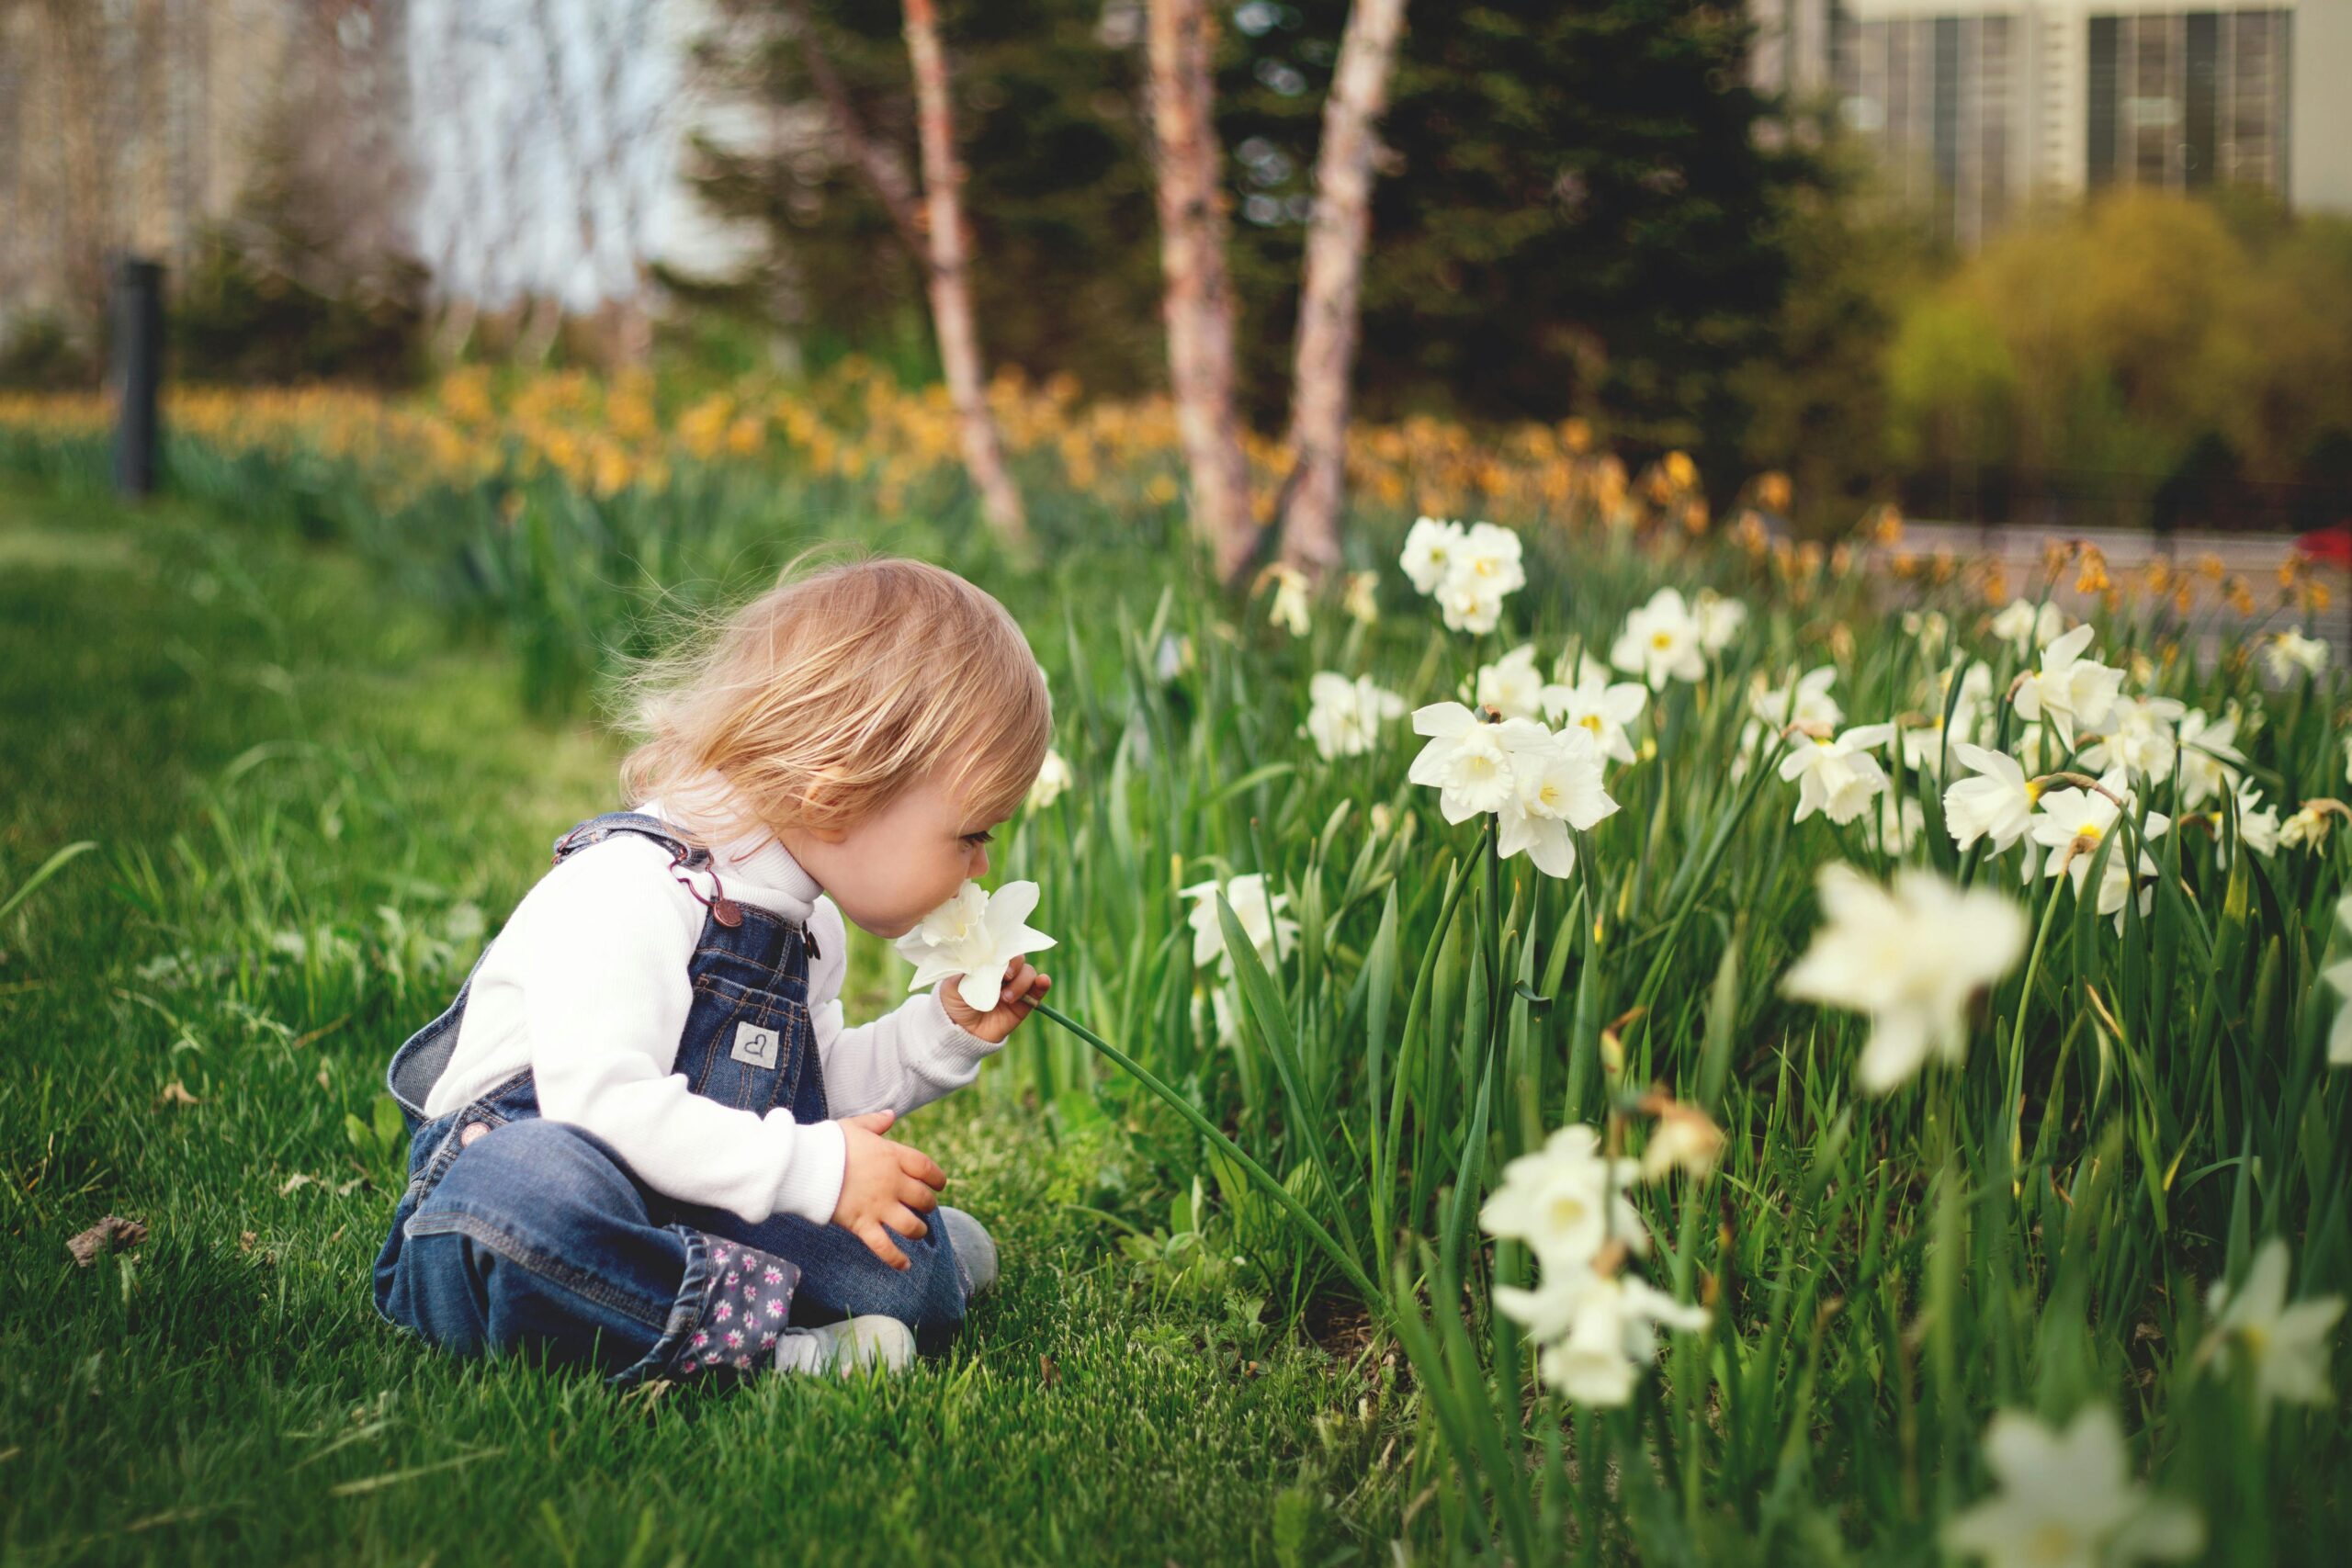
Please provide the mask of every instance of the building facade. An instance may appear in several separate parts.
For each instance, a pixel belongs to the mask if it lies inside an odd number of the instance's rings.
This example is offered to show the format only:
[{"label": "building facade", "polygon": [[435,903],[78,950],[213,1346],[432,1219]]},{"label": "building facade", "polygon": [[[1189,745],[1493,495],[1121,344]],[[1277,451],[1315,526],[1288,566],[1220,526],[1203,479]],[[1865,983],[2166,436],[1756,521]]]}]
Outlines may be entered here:
[{"label": "building facade", "polygon": [[1750,0],[1758,35],[1751,72],[1758,86],[1805,95],[1825,84],[1845,121],[1875,145],[1895,195],[1958,244],[1973,249],[2038,197],[2075,197],[2121,186],[2188,190],[2224,184],[2255,185],[2301,209],[2352,210],[2352,98],[2329,89],[2352,71],[2352,0]]}]

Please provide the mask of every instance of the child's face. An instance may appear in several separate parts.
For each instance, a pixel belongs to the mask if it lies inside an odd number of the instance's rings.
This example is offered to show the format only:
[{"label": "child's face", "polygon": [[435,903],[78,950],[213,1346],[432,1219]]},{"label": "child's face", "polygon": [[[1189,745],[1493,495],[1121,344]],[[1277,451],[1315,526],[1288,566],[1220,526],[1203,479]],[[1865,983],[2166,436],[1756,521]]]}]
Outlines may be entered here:
[{"label": "child's face", "polygon": [[949,791],[936,773],[921,777],[877,811],[849,828],[825,835],[809,832],[784,834],[786,845],[852,922],[878,936],[895,938],[911,931],[921,919],[952,897],[966,880],[984,878],[989,864],[986,845],[993,820],[975,818],[975,807]]}]

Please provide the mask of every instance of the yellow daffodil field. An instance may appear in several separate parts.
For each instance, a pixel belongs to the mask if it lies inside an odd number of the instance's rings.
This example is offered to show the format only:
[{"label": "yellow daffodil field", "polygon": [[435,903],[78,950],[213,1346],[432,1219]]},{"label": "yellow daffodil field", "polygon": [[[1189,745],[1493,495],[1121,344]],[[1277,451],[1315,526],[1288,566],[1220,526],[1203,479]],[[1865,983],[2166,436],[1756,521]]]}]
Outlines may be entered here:
[{"label": "yellow daffodil field", "polygon": [[[2113,568],[2095,544],[2053,539],[2033,572],[1911,546],[1891,508],[1857,517],[1842,540],[1792,538],[1784,477],[1712,484],[1682,453],[1623,463],[1577,422],[1482,433],[1426,420],[1352,433],[1344,566],[1319,581],[1276,565],[1221,591],[1188,528],[1173,413],[1001,378],[990,391],[1033,536],[1009,547],[979,523],[946,397],[853,361],[811,381],[676,393],[645,379],[460,371],[414,400],[339,390],[182,390],[165,399],[168,484],[262,528],[361,555],[390,592],[426,596],[458,635],[508,647],[540,711],[593,716],[615,676],[817,544],[922,555],[970,575],[1011,608],[1050,678],[1055,749],[995,863],[1057,979],[1050,1002],[983,1077],[983,1094],[1129,1139],[1179,1213],[1116,1216],[1138,1248],[1191,1235],[1188,1268],[1262,1297],[1267,1318],[1353,1357],[1394,1359],[1406,1491],[1396,1561],[2077,1564],[2313,1560],[2352,1529],[2341,1314],[2352,1277],[2352,711],[2310,570],[2251,580],[2194,557]],[[0,466],[69,490],[103,480],[107,413],[98,401],[0,398]],[[1282,481],[1277,446],[1251,444],[1261,510]]]}]

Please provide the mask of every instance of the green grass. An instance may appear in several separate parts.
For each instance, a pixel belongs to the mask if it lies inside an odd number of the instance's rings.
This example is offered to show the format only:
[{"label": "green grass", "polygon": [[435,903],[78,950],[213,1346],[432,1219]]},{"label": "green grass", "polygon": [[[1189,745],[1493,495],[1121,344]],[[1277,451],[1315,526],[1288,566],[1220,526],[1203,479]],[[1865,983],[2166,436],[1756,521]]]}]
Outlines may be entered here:
[{"label": "green grass", "polygon": [[[401,1037],[445,1004],[482,937],[539,873],[552,834],[611,803],[613,750],[592,730],[525,717],[508,658],[386,591],[358,562],[185,503],[126,513],[101,497],[18,486],[0,497],[0,903],[61,846],[95,840],[0,926],[0,1558],[9,1562],[124,1562],[1317,1561],[1381,1558],[1431,1455],[1401,1430],[1393,1377],[1273,1331],[1222,1269],[1137,1262],[1185,1246],[1181,1214],[1127,1247],[1095,1212],[1160,1216],[1170,1201],[1120,1122],[968,1092],[921,1111],[901,1131],[942,1161],[953,1196],[997,1232],[1005,1271],[951,1356],[872,1386],[799,1379],[623,1399],[585,1372],[446,1359],[374,1315],[368,1273],[395,1200],[403,1145],[378,1134],[382,1066]],[[65,1240],[109,1213],[146,1223],[145,1243],[84,1269]],[[870,949],[852,1013],[888,1002]]]}]

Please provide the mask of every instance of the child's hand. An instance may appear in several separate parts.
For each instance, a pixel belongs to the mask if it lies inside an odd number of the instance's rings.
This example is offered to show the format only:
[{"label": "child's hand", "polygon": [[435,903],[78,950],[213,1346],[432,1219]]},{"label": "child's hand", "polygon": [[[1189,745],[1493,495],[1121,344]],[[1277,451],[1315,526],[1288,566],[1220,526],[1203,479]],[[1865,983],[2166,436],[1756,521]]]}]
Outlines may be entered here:
[{"label": "child's hand", "polygon": [[1035,969],[1025,958],[1015,959],[1004,980],[998,1005],[988,1012],[977,1013],[964,1002],[956,986],[943,983],[937,993],[951,1021],[974,1035],[992,1043],[1001,1043],[1051,987],[1050,976]]},{"label": "child's hand", "polygon": [[840,1120],[847,1149],[844,1179],[831,1223],[854,1231],[878,1258],[895,1269],[909,1269],[910,1262],[890,1238],[889,1231],[913,1239],[928,1235],[928,1226],[917,1211],[929,1212],[937,1205],[936,1190],[944,1188],[946,1179],[936,1162],[914,1148],[889,1141],[881,1135],[895,1119],[895,1111],[885,1110]]}]

